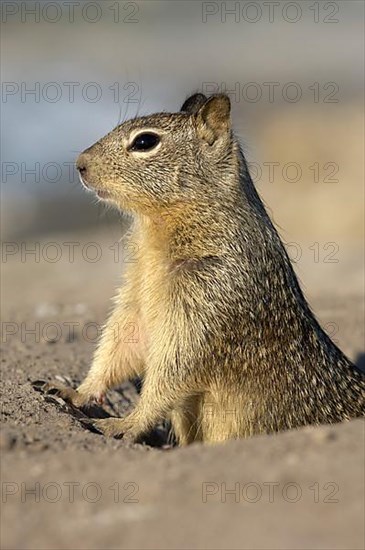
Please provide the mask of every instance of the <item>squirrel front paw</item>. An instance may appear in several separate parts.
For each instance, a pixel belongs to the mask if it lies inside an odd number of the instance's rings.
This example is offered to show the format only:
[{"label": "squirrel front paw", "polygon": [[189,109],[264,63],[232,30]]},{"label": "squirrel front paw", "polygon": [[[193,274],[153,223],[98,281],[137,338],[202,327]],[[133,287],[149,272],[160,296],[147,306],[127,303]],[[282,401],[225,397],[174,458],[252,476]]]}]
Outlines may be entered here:
[{"label": "squirrel front paw", "polygon": [[92,395],[81,392],[69,386],[63,384],[59,382],[47,382],[42,386],[42,391],[49,395],[54,395],[60,397],[65,401],[70,404],[78,408],[86,406],[91,404],[96,403],[100,405],[104,403],[105,394],[100,392]]}]

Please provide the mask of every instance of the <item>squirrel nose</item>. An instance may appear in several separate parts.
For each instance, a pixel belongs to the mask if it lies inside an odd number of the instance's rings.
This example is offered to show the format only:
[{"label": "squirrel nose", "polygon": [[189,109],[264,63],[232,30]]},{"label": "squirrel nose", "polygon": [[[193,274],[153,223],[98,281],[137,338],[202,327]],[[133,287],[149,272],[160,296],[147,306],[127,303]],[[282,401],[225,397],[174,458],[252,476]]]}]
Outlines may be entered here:
[{"label": "squirrel nose", "polygon": [[87,159],[85,155],[83,154],[81,154],[78,158],[76,163],[76,167],[80,174],[81,175],[85,175],[87,171]]}]

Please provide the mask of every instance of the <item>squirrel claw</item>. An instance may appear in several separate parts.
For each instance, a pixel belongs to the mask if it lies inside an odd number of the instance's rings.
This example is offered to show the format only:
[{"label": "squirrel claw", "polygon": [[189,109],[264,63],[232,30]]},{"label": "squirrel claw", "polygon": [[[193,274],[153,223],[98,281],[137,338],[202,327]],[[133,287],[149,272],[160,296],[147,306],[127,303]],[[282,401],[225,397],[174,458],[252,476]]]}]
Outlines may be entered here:
[{"label": "squirrel claw", "polygon": [[63,399],[67,403],[76,407],[81,407],[85,405],[85,401],[80,394],[76,390],[69,386],[63,384],[59,382],[45,382],[41,388],[37,387],[38,391],[41,391],[47,395],[59,397]]},{"label": "squirrel claw", "polygon": [[76,391],[72,387],[68,387],[60,383],[56,382],[51,382],[53,383],[48,383],[44,384],[43,389],[44,393],[51,395],[55,395],[62,398],[67,402],[73,402],[74,398],[78,395]]},{"label": "squirrel claw", "polygon": [[98,393],[93,396],[84,395],[70,386],[59,381],[48,382],[40,380],[37,380],[32,383],[34,390],[42,392],[46,395],[54,396],[62,398],[67,403],[77,408],[87,406],[88,404],[95,403],[101,406],[101,405],[105,404],[105,393]]},{"label": "squirrel claw", "polygon": [[110,417],[110,418],[94,420],[93,425],[95,429],[107,437],[113,437],[119,439],[127,440],[134,443],[137,439],[131,432],[129,427],[123,418],[118,418]]}]

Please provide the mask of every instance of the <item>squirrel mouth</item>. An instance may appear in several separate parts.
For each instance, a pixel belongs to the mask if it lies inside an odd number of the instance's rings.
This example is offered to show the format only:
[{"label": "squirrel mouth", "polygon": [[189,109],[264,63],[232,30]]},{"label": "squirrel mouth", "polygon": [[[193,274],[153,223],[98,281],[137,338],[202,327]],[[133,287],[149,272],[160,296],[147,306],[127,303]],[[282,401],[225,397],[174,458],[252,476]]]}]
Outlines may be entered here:
[{"label": "squirrel mouth", "polygon": [[108,191],[96,188],[93,186],[88,182],[79,174],[79,178],[81,183],[86,190],[90,192],[94,192],[99,198],[104,199],[110,198],[110,194]]},{"label": "squirrel mouth", "polygon": [[100,198],[105,199],[110,198],[110,193],[107,191],[103,190],[93,189],[94,191]]}]

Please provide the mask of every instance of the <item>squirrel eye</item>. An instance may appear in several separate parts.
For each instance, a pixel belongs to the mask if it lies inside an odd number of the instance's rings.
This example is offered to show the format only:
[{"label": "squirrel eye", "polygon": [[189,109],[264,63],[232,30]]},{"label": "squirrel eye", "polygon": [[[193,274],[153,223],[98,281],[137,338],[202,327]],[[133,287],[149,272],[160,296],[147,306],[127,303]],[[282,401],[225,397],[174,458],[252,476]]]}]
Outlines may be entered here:
[{"label": "squirrel eye", "polygon": [[142,133],[137,136],[133,141],[129,148],[132,151],[143,151],[143,152],[152,150],[153,148],[157,146],[160,141],[160,137],[156,134],[152,133]]}]

